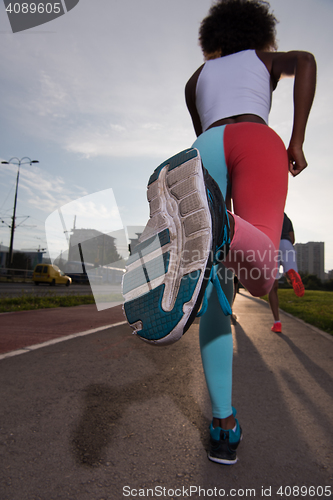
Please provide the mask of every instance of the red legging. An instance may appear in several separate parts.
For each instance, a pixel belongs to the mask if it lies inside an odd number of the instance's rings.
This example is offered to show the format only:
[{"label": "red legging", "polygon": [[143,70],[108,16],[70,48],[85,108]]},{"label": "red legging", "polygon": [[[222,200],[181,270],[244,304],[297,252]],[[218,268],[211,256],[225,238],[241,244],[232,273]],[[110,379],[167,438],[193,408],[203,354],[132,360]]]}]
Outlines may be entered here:
[{"label": "red legging", "polygon": [[[284,144],[278,135],[267,126],[259,124],[243,122],[226,126],[224,133],[224,144],[225,158],[231,183],[233,205],[235,214],[241,218],[235,217],[235,232],[227,262],[227,267],[233,269],[243,284],[255,295],[262,295],[270,290],[275,278],[275,271],[278,265],[277,258],[283,220],[283,216],[288,184],[288,157]],[[246,225],[244,221],[250,223],[253,227]]]}]

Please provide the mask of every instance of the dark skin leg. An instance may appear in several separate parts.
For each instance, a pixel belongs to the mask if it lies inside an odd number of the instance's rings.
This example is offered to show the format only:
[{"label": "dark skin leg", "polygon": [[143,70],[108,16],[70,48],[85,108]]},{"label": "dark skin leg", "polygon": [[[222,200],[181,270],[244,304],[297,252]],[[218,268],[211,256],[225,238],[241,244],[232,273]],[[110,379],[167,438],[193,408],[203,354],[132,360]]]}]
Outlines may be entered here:
[{"label": "dark skin leg", "polygon": [[278,288],[278,280],[275,280],[274,284],[268,296],[270,305],[274,319],[274,321],[279,321],[279,309]]},{"label": "dark skin leg", "polygon": [[236,424],[236,422],[234,416],[231,414],[230,416],[226,418],[220,419],[214,417],[213,420],[213,428],[220,427],[225,430],[229,430],[234,428]]}]

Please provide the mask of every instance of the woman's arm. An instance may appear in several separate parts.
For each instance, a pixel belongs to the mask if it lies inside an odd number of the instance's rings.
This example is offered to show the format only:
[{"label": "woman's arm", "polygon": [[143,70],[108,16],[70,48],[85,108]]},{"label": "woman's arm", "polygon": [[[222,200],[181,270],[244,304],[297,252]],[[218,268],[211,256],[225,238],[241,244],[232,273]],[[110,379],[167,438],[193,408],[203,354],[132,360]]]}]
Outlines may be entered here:
[{"label": "woman's arm", "polygon": [[[314,97],[316,85],[316,64],[314,56],[310,53],[301,51],[293,51],[282,53],[266,53],[264,57],[260,57],[269,69],[273,82],[277,82],[284,77],[294,76],[294,112],[293,127],[290,141],[288,149],[289,162],[290,166],[289,169],[292,175],[296,176],[307,166],[302,147],[304,142],[306,125]],[[263,53],[258,53],[259,58]]]}]

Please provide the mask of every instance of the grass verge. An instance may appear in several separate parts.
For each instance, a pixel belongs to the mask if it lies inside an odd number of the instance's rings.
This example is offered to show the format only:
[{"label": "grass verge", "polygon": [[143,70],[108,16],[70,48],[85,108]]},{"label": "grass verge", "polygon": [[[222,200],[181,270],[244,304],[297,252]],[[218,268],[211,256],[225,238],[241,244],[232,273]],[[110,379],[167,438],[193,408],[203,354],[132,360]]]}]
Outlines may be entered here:
[{"label": "grass verge", "polygon": [[[279,289],[278,293],[279,299],[279,307],[284,311],[291,314],[316,327],[324,331],[333,335],[333,292],[317,291],[306,290],[304,296],[300,298],[295,295],[292,289]],[[268,301],[268,296],[263,297],[263,299]]]},{"label": "grass verge", "polygon": [[[32,294],[28,294],[26,295],[22,295],[18,297],[8,297],[0,299],[0,312],[13,312],[27,310],[33,310],[46,308],[69,307],[90,304],[96,304],[93,295],[66,295],[60,296],[54,295],[40,296],[36,296]],[[123,297],[119,294],[114,294],[112,297],[108,295],[107,300],[114,301],[121,301]]]},{"label": "grass verge", "polygon": [[[305,294],[302,298],[298,298],[294,293],[292,289],[279,289],[279,305],[282,310],[289,313],[322,330],[333,335],[333,292],[317,291],[306,290]],[[32,294],[28,294],[17,297],[6,297],[0,299],[0,312],[11,312],[27,310],[33,310],[45,308],[70,307],[95,303],[93,295],[68,295],[60,296],[48,294],[47,296],[36,296]],[[123,297],[119,294],[115,294],[104,299],[110,301],[121,301]],[[268,301],[267,294],[263,299]]]}]

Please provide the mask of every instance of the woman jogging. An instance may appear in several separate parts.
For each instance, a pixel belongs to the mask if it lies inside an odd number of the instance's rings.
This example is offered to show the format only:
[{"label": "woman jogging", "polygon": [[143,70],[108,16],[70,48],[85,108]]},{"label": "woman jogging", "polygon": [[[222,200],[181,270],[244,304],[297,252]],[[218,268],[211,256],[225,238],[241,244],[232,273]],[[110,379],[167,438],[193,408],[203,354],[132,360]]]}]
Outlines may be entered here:
[{"label": "woman jogging", "polygon": [[[242,284],[256,297],[268,293],[274,283],[277,267],[275,256],[279,246],[288,181],[288,171],[296,177],[307,165],[303,152],[305,130],[315,91],[316,67],[314,57],[306,52],[276,52],[275,26],[277,21],[269,9],[269,4],[262,0],[220,0],[212,6],[201,25],[199,38],[205,61],[189,80],[185,91],[187,105],[198,137],[192,148],[176,155],[157,167],[149,180],[147,196],[150,206],[150,218],[135,251],[128,261],[123,287],[125,314],[135,333],[151,344],[163,345],[177,341],[190,326],[203,299],[202,316],[200,322],[200,343],[203,366],[212,405],[211,441],[208,458],[218,463],[232,464],[237,461],[236,450],[243,435],[231,402],[233,346],[230,319],[234,272]],[[272,94],[282,76],[294,76],[294,111],[293,128],[288,150],[275,132],[267,126]],[[229,192],[235,213],[227,212],[224,201]]]},{"label": "woman jogging", "polygon": [[[227,185],[229,181],[235,216],[229,213],[230,227],[234,228],[226,266],[236,273],[241,283],[254,295],[262,295],[269,292],[274,282],[277,263],[274,256],[279,247],[287,188],[288,168],[293,176],[298,175],[307,165],[302,146],[304,141],[306,124],[315,92],[316,68],[314,57],[309,53],[296,51],[281,53],[276,51],[275,26],[277,21],[269,9],[269,3],[259,0],[220,0],[211,7],[209,14],[201,23],[199,40],[206,62],[195,72],[186,85],[186,101],[198,139],[192,146],[199,150],[204,166],[218,183],[223,195],[227,195]],[[208,307],[200,322],[200,341],[204,370],[212,403],[213,421],[210,429],[211,437],[210,460],[222,463],[233,463],[237,460],[236,450],[241,438],[241,430],[231,405],[232,337],[229,318],[221,312],[214,287],[208,299]],[[271,94],[283,76],[294,76],[294,115],[292,133],[287,152],[279,136],[267,126],[271,102]],[[232,297],[232,280],[227,280],[223,287],[228,297]]]}]

